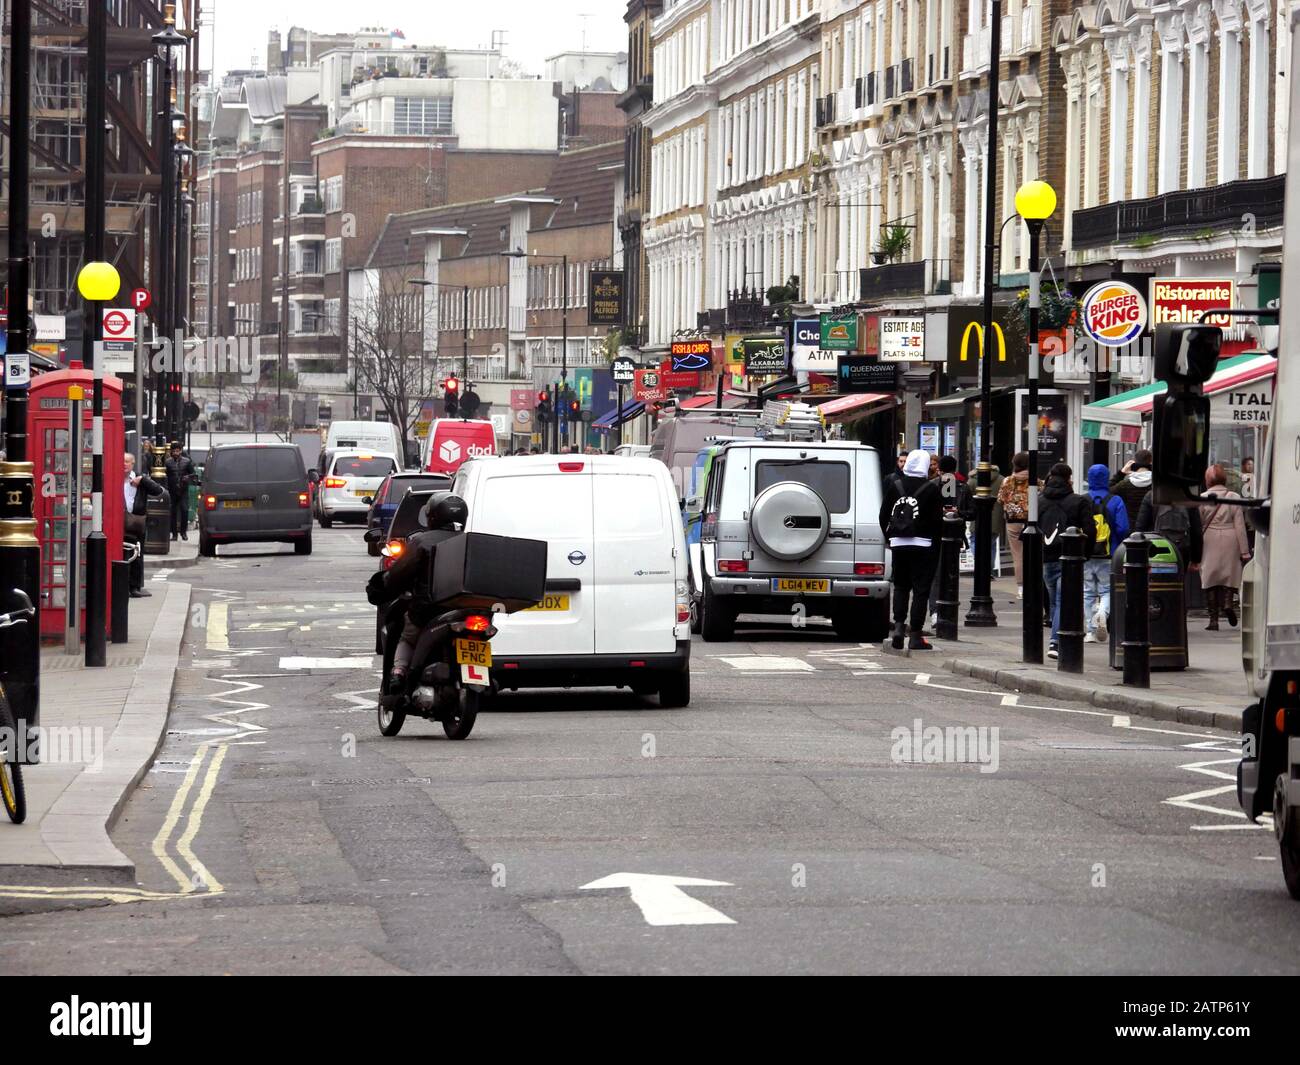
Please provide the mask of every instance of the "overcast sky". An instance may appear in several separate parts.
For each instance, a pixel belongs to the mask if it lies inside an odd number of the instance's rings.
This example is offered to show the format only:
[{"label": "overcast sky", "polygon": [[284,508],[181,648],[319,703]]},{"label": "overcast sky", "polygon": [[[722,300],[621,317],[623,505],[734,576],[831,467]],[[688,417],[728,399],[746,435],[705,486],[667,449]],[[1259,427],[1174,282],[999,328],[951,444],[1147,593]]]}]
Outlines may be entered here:
[{"label": "overcast sky", "polygon": [[407,43],[461,47],[486,47],[494,30],[506,31],[504,55],[525,65],[531,73],[544,73],[544,59],[559,52],[582,49],[584,29],[588,51],[625,51],[627,29],[621,17],[626,6],[618,0],[437,0],[417,4],[404,0],[372,0],[362,3],[333,0],[208,0],[207,9],[215,12],[215,32],[204,27],[203,64],[210,62],[215,44],[215,65],[218,72],[250,67],[255,53],[259,69],[265,67],[268,31],[278,29],[283,33],[294,25],[328,33],[353,31],[364,25],[403,30]]}]

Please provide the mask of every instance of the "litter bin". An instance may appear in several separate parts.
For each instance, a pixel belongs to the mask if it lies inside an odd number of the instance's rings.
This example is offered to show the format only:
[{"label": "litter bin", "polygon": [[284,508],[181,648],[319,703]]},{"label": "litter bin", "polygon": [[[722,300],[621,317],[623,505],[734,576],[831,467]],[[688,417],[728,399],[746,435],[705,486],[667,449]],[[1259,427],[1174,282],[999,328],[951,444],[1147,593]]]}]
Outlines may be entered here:
[{"label": "litter bin", "polygon": [[171,517],[170,497],[165,487],[162,494],[146,499],[146,524],[143,550],[145,554],[170,554],[170,537]]},{"label": "litter bin", "polygon": [[[1150,668],[1154,670],[1182,670],[1188,666],[1188,645],[1184,572],[1182,561],[1174,544],[1166,538],[1149,536],[1150,550],[1149,573],[1149,622]],[[1122,542],[1112,558],[1111,573],[1111,616],[1109,653],[1111,669],[1123,669],[1126,596],[1124,574],[1125,546]]]}]

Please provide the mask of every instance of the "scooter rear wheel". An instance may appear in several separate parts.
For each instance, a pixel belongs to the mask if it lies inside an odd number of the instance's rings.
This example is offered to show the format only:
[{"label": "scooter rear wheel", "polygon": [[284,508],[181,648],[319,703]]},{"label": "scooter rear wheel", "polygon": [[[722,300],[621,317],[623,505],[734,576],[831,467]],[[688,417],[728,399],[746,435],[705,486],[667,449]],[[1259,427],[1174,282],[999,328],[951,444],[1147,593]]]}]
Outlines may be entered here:
[{"label": "scooter rear wheel", "polygon": [[453,708],[442,720],[443,729],[448,739],[463,740],[469,736],[474,726],[481,703],[481,694],[477,689],[461,687],[458,692],[458,698]]}]

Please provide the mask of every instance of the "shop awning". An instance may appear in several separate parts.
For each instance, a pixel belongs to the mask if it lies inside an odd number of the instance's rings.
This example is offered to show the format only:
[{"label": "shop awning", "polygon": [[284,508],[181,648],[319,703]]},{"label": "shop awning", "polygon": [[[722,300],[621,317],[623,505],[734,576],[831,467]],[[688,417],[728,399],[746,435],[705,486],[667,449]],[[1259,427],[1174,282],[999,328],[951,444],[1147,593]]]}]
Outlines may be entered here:
[{"label": "shop awning", "polygon": [[822,403],[818,408],[827,423],[835,423],[855,420],[882,408],[897,405],[897,396],[891,393],[865,393],[838,397]]},{"label": "shop awning", "polygon": [[[1133,424],[1131,418],[1116,418],[1116,414],[1130,413],[1141,416],[1151,412],[1155,399],[1167,391],[1167,384],[1162,381],[1145,385],[1091,404],[1083,405],[1082,418],[1110,424]],[[1274,375],[1278,360],[1266,353],[1255,352],[1222,360],[1215,372],[1203,387],[1204,395],[1211,396]]]},{"label": "shop awning", "polygon": [[[930,415],[942,418],[957,418],[962,416],[964,407],[967,403],[979,401],[982,393],[980,387],[962,390],[934,399],[926,400],[924,406]],[[997,397],[1014,390],[1014,386],[998,386],[991,389],[990,397]]]},{"label": "shop awning", "polygon": [[[693,396],[678,400],[677,405],[679,409],[693,409],[713,407],[718,406],[716,393],[712,392],[700,393]],[[726,409],[738,409],[746,406],[746,399],[730,395],[724,393],[722,407]]]},{"label": "shop awning", "polygon": [[612,408],[591,422],[593,428],[600,429],[610,429],[622,424],[644,412],[645,406],[644,401],[634,399],[625,402],[621,408]]}]

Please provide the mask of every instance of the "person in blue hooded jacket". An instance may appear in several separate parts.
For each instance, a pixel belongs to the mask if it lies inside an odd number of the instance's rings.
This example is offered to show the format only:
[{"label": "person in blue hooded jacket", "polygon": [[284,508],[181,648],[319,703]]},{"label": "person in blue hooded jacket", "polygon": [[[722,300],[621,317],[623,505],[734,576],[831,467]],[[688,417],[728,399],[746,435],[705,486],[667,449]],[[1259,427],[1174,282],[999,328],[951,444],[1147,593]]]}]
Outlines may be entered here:
[{"label": "person in blue hooded jacket", "polygon": [[1122,496],[1110,490],[1110,471],[1106,465],[1098,463],[1088,467],[1088,494],[1094,504],[1094,521],[1097,527],[1097,534],[1092,553],[1084,565],[1084,612],[1090,629],[1084,642],[1107,642],[1110,607],[1110,574],[1111,558],[1130,530],[1127,506]]}]

